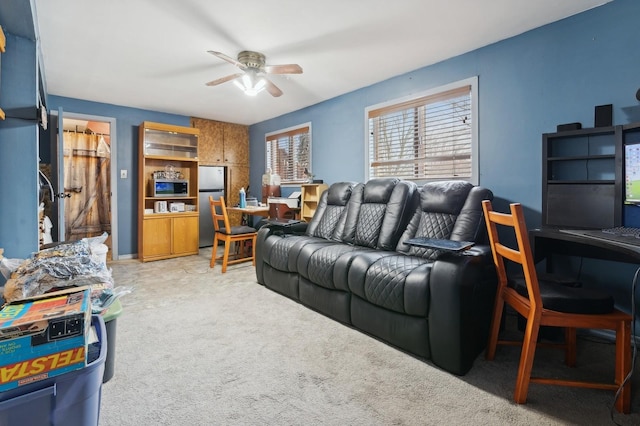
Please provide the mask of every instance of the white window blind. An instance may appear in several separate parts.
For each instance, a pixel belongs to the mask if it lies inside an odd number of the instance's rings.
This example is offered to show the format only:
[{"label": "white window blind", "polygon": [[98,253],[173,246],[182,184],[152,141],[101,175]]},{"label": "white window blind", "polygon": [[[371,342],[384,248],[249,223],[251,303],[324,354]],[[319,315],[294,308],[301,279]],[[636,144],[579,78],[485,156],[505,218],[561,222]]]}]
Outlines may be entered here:
[{"label": "white window blind", "polygon": [[310,125],[307,124],[279,131],[266,135],[266,170],[271,169],[271,172],[279,175],[283,184],[307,183],[307,177],[304,170],[311,170],[311,136]]},{"label": "white window blind", "polygon": [[380,177],[395,177],[411,180],[426,180],[455,179],[472,180],[473,172],[473,131],[472,85],[467,84],[451,89],[369,110],[367,114],[369,129],[368,164],[369,170],[369,178]]}]

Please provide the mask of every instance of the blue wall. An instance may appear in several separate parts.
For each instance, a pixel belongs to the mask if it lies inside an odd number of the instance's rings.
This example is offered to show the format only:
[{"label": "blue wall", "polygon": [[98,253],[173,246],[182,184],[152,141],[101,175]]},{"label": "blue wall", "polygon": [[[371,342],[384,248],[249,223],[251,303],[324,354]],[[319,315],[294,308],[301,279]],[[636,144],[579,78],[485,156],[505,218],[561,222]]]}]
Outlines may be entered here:
[{"label": "blue wall", "polygon": [[[593,127],[595,105],[614,104],[614,124],[640,122],[640,104],[634,96],[640,84],[640,43],[637,20],[640,15],[640,2],[636,0],[616,0],[600,7],[512,38],[273,119],[250,126],[251,187],[259,187],[264,169],[264,137],[266,133],[308,122],[312,123],[313,141],[312,172],[327,183],[346,180],[363,181],[365,174],[364,154],[365,132],[364,110],[368,106],[403,97],[477,75],[479,79],[479,128],[480,184],[493,190],[497,198],[495,207],[503,209],[508,202],[519,201],[525,205],[529,227],[540,225],[541,195],[541,134],[554,131],[559,123],[581,122],[584,127]],[[0,194],[6,205],[0,211],[0,241],[9,257],[24,257],[37,248],[37,199],[38,127],[36,122],[10,118],[0,124]],[[48,96],[49,111],[61,107],[67,112],[116,118],[117,168],[129,170],[129,179],[117,179],[118,201],[118,254],[125,256],[137,253],[137,127],[143,120],[189,126],[189,117],[54,96]],[[34,41],[9,34],[2,64],[2,102],[9,117],[19,113],[22,106],[34,107],[37,97],[37,46]],[[584,279],[594,278],[608,284],[623,307],[628,307],[630,300],[628,290],[635,266],[616,264],[614,268],[602,261],[586,261],[578,266]]]},{"label": "blue wall", "polygon": [[125,179],[117,178],[118,204],[118,255],[123,256],[137,253],[137,230],[138,162],[138,126],[144,121],[150,121],[183,126],[190,126],[190,117],[100,103],[86,101],[56,96],[48,96],[49,109],[53,111],[62,106],[64,113],[76,113],[114,118],[116,119],[116,149],[115,158],[118,170],[127,169],[129,178]]},{"label": "blue wall", "polygon": [[617,0],[603,6],[437,64],[420,69],[271,120],[250,126],[251,150],[251,187],[258,187],[264,168],[264,134],[306,122],[312,122],[312,169],[315,175],[328,183],[344,180],[363,181],[365,174],[364,153],[365,129],[364,110],[368,106],[406,96],[477,75],[479,79],[479,122],[480,184],[491,189],[500,200],[498,208],[512,201],[522,202],[529,212],[528,222],[532,227],[540,224],[541,196],[541,142],[543,133],[554,132],[558,123],[581,122],[584,127],[593,127],[595,105],[614,104],[614,125],[640,121],[640,108],[634,94],[640,85],[640,40],[637,20],[640,15],[640,2],[633,0]]},{"label": "blue wall", "polygon": [[[264,133],[311,121],[313,134],[313,173],[328,183],[345,180],[363,181],[365,175],[364,160],[365,123],[364,110],[367,106],[398,98],[473,76],[479,75],[480,184],[492,189],[502,204],[512,201],[522,202],[527,207],[529,226],[539,226],[541,202],[541,134],[555,131],[556,124],[579,121],[586,127],[593,127],[594,105],[614,104],[614,125],[640,121],[640,107],[634,96],[640,84],[640,39],[637,35],[637,18],[640,14],[640,3],[633,0],[616,0],[603,6],[475,51],[376,84],[280,117],[250,126],[251,187],[259,187],[264,169]],[[63,106],[64,111],[117,118],[117,168],[130,170],[129,180],[118,179],[119,252],[122,256],[137,252],[137,184],[137,125],[146,120],[189,126],[188,117],[53,96],[49,96],[48,106],[51,111]]]},{"label": "blue wall", "polygon": [[38,124],[35,119],[38,92],[37,85],[38,78],[36,52],[36,41],[6,33],[7,45],[6,53],[2,54],[1,86],[0,91],[3,109],[6,115],[6,120],[0,120],[0,217],[0,246],[5,249],[4,256],[12,258],[25,258],[38,248],[38,192],[37,187],[38,159]]}]

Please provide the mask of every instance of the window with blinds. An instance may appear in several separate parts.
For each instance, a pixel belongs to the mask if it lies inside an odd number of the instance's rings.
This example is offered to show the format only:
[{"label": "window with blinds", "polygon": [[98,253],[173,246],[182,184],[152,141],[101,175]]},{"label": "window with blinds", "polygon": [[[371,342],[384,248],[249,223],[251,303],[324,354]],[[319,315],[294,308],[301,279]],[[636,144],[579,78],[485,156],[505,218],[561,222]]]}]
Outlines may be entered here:
[{"label": "window with blinds", "polygon": [[369,174],[368,178],[389,177],[423,181],[449,179],[461,179],[477,183],[476,126],[475,79],[451,85],[411,99],[388,103],[382,106],[368,108],[367,115],[369,132],[367,165]]},{"label": "window with blinds", "polygon": [[307,178],[306,171],[311,171],[311,123],[293,127],[268,134],[265,136],[266,142],[266,170],[270,169],[272,173],[280,175],[281,184],[298,184],[307,182]]}]

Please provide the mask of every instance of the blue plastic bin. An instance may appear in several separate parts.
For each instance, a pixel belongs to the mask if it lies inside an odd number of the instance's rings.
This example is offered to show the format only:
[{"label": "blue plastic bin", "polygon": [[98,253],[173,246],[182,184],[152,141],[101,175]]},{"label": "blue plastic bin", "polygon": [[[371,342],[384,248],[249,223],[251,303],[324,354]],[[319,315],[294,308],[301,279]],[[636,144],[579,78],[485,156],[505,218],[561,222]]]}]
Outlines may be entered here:
[{"label": "blue plastic bin", "polygon": [[103,383],[107,383],[114,375],[115,363],[116,337],[116,331],[117,319],[122,313],[122,306],[120,301],[118,298],[109,308],[107,311],[101,314],[102,318],[104,319],[107,339],[107,343],[108,347],[104,370]]},{"label": "blue plastic bin", "polygon": [[[60,426],[85,426],[98,425],[101,397],[101,391],[105,361],[107,354],[107,335],[103,318],[97,315],[92,315],[92,323],[96,329],[98,336],[100,349],[98,357],[84,368],[0,393],[0,426],[26,425],[33,426],[47,425]],[[91,360],[91,349],[88,353]]]}]

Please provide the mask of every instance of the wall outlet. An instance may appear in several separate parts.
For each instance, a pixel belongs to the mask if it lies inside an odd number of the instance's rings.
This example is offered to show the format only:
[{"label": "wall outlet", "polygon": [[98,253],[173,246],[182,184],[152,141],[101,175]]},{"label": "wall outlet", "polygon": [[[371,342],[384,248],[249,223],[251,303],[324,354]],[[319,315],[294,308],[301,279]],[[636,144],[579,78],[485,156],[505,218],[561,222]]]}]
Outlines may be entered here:
[{"label": "wall outlet", "polygon": [[120,178],[122,179],[126,179],[128,176],[128,170],[124,169],[123,168],[120,172]]}]

